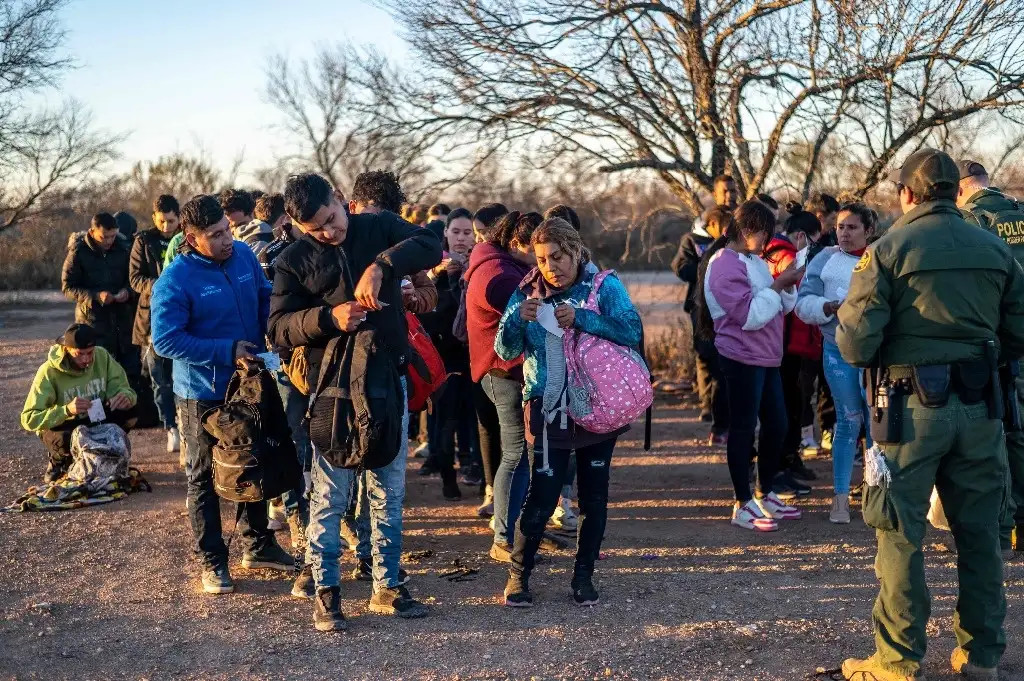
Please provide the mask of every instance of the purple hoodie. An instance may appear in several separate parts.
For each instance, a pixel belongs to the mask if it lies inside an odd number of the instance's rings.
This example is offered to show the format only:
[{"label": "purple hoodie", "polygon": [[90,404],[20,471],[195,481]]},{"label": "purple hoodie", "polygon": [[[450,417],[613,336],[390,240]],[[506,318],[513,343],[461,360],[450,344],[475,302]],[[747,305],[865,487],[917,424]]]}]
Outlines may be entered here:
[{"label": "purple hoodie", "polygon": [[716,347],[721,355],[744,364],[763,367],[780,367],[783,355],[784,316],[793,310],[797,297],[795,291],[790,290],[779,293],[772,289],[773,277],[767,264],[759,257],[748,254],[740,254],[728,248],[722,248],[711,257],[705,277],[704,290],[708,308],[714,323]]}]

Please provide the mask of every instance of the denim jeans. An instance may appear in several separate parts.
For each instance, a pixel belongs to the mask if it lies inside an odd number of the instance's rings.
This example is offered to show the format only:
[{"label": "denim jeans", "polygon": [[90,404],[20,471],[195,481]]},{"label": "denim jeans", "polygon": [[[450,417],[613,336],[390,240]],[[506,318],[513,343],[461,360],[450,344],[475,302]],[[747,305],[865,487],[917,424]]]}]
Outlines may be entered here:
[{"label": "denim jeans", "polygon": [[159,356],[150,344],[144,349],[143,359],[151,379],[155,401],[159,416],[165,430],[169,430],[176,426],[176,406],[172,378],[172,360]]},{"label": "denim jeans", "polygon": [[512,544],[514,539],[514,528],[527,494],[530,478],[525,438],[525,423],[522,396],[522,385],[517,381],[488,374],[482,378],[481,383],[485,393],[495,406],[498,416],[502,454],[500,463],[495,474],[493,486],[495,535],[494,542],[498,544]]},{"label": "denim jeans", "polygon": [[477,419],[478,435],[485,484],[493,488],[495,475],[501,459],[500,425],[495,407],[483,388],[481,383],[477,382],[473,384],[474,397],[473,401]]},{"label": "denim jeans", "polygon": [[[613,437],[596,444],[574,450],[577,460],[578,499],[580,508],[574,576],[591,576],[606,530],[610,464],[617,438]],[[512,573],[528,577],[533,570],[536,554],[543,536],[544,529],[558,501],[568,468],[571,450],[552,448],[547,456],[551,472],[539,472],[543,464],[542,449],[538,443],[533,449],[531,460],[532,472],[528,495],[518,521],[518,530],[512,555]]]},{"label": "denim jeans", "polygon": [[[862,426],[868,422],[868,408],[862,381],[862,370],[853,367],[844,360],[836,344],[826,340],[823,353],[825,375],[833,397],[836,409],[836,422],[833,437],[833,476],[834,494],[839,495],[849,494],[855,453]],[[866,446],[871,447],[870,433],[865,430]]]},{"label": "denim jeans", "polygon": [[[277,384],[299,462],[302,471],[307,472],[311,470],[312,450],[307,426],[304,422],[305,413],[310,399],[301,393],[293,386],[285,373],[281,370],[277,375]],[[308,515],[308,501],[305,497],[304,490],[304,482],[300,482],[299,488],[282,494],[282,500],[288,515],[297,512]]]},{"label": "denim jeans", "polygon": [[[228,557],[228,549],[223,539],[219,498],[214,491],[212,468],[212,449],[216,441],[202,428],[201,417],[206,411],[221,404],[217,402],[184,399],[178,397],[178,408],[181,419],[180,430],[186,449],[187,506],[196,543],[195,550],[205,566],[210,567],[226,564]],[[247,552],[259,550],[273,540],[273,533],[267,529],[267,502],[243,503],[243,512],[233,533],[240,533]]]},{"label": "denim jeans", "polygon": [[[308,544],[306,561],[312,568],[315,583],[318,588],[338,586],[340,579],[340,523],[348,508],[356,474],[355,470],[332,466],[313,446],[312,491],[310,501],[310,520],[307,531]],[[404,437],[400,439],[399,450],[394,460],[386,466],[365,472],[371,545],[372,569],[375,593],[382,588],[397,588],[402,541],[402,513],[405,494],[405,476],[408,453],[408,442]],[[405,407],[402,417],[402,432],[407,431],[409,414]]]},{"label": "denim jeans", "polygon": [[757,460],[759,488],[763,494],[771,493],[773,479],[780,467],[782,447],[788,425],[779,368],[747,365],[720,355],[719,362],[727,388],[730,412],[730,425],[727,448],[727,462],[734,489],[736,500],[743,504],[751,499],[749,472],[757,424],[760,417],[760,437]]}]

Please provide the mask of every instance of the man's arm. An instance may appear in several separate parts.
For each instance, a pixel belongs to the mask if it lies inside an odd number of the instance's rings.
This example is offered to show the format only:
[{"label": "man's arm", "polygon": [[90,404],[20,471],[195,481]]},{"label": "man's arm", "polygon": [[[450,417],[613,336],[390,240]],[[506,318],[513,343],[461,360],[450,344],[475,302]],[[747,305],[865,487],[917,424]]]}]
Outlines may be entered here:
[{"label": "man's arm", "polygon": [[339,334],[331,315],[331,306],[325,304],[321,298],[312,294],[304,285],[299,275],[286,263],[279,259],[275,266],[275,273],[270,302],[268,329],[268,336],[274,346],[284,348],[294,348],[324,341]]},{"label": "man's arm", "polygon": [[442,256],[441,241],[429,230],[421,228],[406,222],[394,214],[385,212],[380,214],[379,227],[385,230],[387,241],[390,247],[376,258],[376,263],[384,268],[396,279],[411,275],[417,272],[430,269],[440,263]]},{"label": "man's arm", "polygon": [[132,246],[129,265],[129,283],[132,289],[141,296],[151,295],[153,286],[158,277],[149,273],[149,254],[141,235],[137,235]]},{"label": "man's arm", "polygon": [[34,432],[51,429],[65,422],[70,416],[66,406],[60,404],[54,387],[47,376],[47,365],[45,364],[37,371],[23,407],[20,421],[23,429]]},{"label": "man's arm", "polygon": [[191,308],[191,300],[186,291],[174,281],[166,276],[161,276],[154,286],[151,304],[152,324],[152,341],[154,350],[161,356],[203,366],[233,365],[235,339],[201,338],[190,334],[187,330]]},{"label": "man's arm", "polygon": [[[106,388],[103,400],[108,401],[120,394],[126,396],[133,407],[137,402],[137,395],[130,385],[126,373],[121,365],[112,357],[105,350],[102,354],[105,364],[104,372],[106,377]],[[103,348],[97,348],[96,350],[97,354]]]},{"label": "man's arm", "polygon": [[403,287],[403,295],[408,296],[409,304],[405,307],[415,314],[425,314],[435,309],[438,302],[438,294],[435,284],[426,271],[421,271],[409,276],[413,285],[411,291],[407,292],[410,287]]},{"label": "man's arm", "polygon": [[72,245],[67,254],[62,269],[62,290],[67,298],[76,302],[90,304],[95,301],[96,297],[101,291],[96,288],[89,288],[85,273],[78,256],[79,249]]},{"label": "man's arm", "polygon": [[839,308],[836,342],[844,359],[853,366],[867,367],[875,364],[883,339],[883,333],[891,318],[890,298],[892,291],[891,275],[880,263],[874,247],[869,247],[854,269],[848,294],[843,305]]}]

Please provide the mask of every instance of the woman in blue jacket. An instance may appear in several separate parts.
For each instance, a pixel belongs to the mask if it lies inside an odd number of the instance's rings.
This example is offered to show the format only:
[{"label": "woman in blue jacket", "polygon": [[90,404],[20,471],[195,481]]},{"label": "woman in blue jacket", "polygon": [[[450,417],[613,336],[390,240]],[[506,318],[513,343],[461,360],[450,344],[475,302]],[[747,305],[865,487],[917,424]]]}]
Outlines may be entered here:
[{"label": "woman in blue jacket", "polygon": [[592,289],[596,271],[577,231],[559,217],[542,222],[530,239],[538,266],[527,275],[510,300],[501,321],[495,341],[496,355],[508,361],[524,354],[524,400],[528,442],[532,443],[530,487],[517,527],[508,582],[504,590],[505,604],[512,607],[531,607],[532,599],[528,584],[545,526],[559,499],[571,453],[576,452],[580,516],[576,559],[572,581],[573,598],[578,605],[597,605],[598,595],[591,578],[605,531],[610,464],[617,437],[626,429],[606,434],[591,433],[576,425],[565,410],[567,374],[561,336],[544,327],[538,320],[538,314],[546,315],[546,304],[554,306],[553,318],[560,329],[577,329],[625,346],[637,346],[641,339],[641,320],[623,284],[614,275],[606,278],[598,293],[599,312],[581,309]]}]

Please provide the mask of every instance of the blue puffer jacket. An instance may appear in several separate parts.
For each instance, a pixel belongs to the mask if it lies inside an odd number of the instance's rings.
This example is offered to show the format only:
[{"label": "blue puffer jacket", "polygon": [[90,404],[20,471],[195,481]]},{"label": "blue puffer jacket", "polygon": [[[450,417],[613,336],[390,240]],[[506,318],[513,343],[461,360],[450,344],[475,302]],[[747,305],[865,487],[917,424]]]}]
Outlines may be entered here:
[{"label": "blue puffer jacket", "polygon": [[219,264],[192,251],[174,259],[164,270],[154,286],[151,305],[153,346],[158,355],[173,359],[173,392],[182,398],[215,401],[224,399],[228,382],[234,371],[234,348],[237,341],[249,341],[264,350],[271,286],[250,248],[240,241],[235,241],[233,254],[223,263]]},{"label": "blue puffer jacket", "polygon": [[[598,302],[600,313],[581,309],[589,296],[597,269],[588,265],[575,285],[565,291],[543,298],[556,306],[566,302],[576,308],[575,328],[624,346],[635,347],[640,343],[642,330],[641,319],[624,286],[615,274],[606,277],[599,291]],[[547,379],[545,340],[547,332],[538,322],[523,323],[519,313],[520,304],[529,297],[543,297],[545,286],[539,271],[535,268],[526,276],[518,289],[513,293],[500,322],[495,342],[495,352],[502,360],[511,360],[524,353],[524,402],[543,396]]]}]

